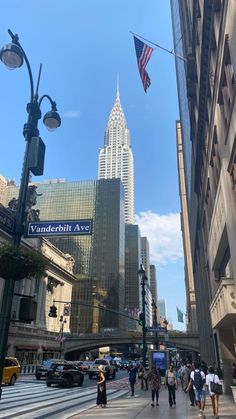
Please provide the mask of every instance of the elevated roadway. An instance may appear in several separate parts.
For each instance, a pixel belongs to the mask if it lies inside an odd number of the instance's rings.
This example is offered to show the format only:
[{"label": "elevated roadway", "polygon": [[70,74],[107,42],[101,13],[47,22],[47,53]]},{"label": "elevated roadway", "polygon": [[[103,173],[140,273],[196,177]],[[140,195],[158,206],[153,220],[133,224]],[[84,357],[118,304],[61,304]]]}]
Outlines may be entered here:
[{"label": "elevated roadway", "polygon": [[[122,344],[137,344],[142,345],[142,334],[135,332],[129,332],[126,334],[116,334],[112,335],[100,334],[95,334],[67,336],[64,345],[64,352],[67,353],[75,351],[83,352],[101,347],[108,346],[116,346]],[[168,344],[172,345],[178,349],[186,350],[188,351],[199,352],[199,335],[196,333],[189,332],[169,331],[168,334],[162,333],[158,333],[158,340],[161,342],[168,342]],[[148,333],[147,336],[147,344],[155,344],[157,339],[154,333]]]}]

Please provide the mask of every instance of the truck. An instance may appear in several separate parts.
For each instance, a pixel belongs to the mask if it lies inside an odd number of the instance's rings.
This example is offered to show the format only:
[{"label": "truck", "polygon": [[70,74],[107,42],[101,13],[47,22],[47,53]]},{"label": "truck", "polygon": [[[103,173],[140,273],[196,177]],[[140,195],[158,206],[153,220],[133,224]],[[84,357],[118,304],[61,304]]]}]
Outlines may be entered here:
[{"label": "truck", "polygon": [[106,379],[113,378],[111,379],[115,379],[116,373],[116,368],[113,362],[107,359],[103,359],[97,358],[96,360],[95,358],[94,364],[90,367],[89,372],[89,379],[93,379],[95,376],[97,379],[98,375],[98,368],[101,364],[103,367],[104,374],[106,378]]}]

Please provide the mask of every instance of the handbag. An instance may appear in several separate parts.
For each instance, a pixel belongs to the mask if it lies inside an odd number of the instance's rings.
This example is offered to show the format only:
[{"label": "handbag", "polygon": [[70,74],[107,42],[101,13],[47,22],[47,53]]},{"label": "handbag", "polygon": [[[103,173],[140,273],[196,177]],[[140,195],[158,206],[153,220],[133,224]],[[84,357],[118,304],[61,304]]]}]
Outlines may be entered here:
[{"label": "handbag", "polygon": [[104,387],[103,384],[100,384],[99,387],[100,392],[103,392]]},{"label": "handbag", "polygon": [[[213,380],[210,385],[211,392],[215,393],[217,395],[222,395],[223,393],[222,385],[218,383],[215,383]],[[214,376],[215,378],[215,375]]]}]

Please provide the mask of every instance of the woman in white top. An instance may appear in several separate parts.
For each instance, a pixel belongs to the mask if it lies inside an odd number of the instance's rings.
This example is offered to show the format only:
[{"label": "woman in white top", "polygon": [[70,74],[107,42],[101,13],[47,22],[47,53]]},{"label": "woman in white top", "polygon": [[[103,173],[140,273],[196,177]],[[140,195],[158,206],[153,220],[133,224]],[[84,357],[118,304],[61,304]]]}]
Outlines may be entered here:
[{"label": "woman in white top", "polygon": [[217,419],[219,418],[218,414],[219,406],[219,395],[212,392],[211,389],[211,382],[215,382],[216,383],[221,384],[220,380],[217,374],[215,374],[214,369],[211,365],[208,370],[209,372],[206,376],[206,384],[208,387],[209,394],[211,398],[213,410],[213,412],[215,419]]}]

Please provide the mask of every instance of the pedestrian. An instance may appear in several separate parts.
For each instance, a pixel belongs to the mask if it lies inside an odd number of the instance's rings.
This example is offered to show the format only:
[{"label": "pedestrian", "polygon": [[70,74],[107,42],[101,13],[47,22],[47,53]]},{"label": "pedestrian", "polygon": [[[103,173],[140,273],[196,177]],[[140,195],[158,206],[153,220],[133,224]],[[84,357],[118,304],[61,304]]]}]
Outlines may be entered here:
[{"label": "pedestrian", "polygon": [[132,365],[132,366],[129,371],[129,379],[131,391],[131,395],[133,398],[134,394],[134,391],[136,380],[137,369],[135,365]]},{"label": "pedestrian", "polygon": [[233,384],[236,384],[236,363],[233,363],[232,366],[232,380]]},{"label": "pedestrian", "polygon": [[154,407],[155,403],[155,397],[156,399],[156,406],[159,406],[158,399],[159,401],[159,393],[161,380],[160,378],[160,374],[158,370],[155,365],[152,365],[150,372],[148,374],[148,381],[150,385],[151,390],[152,400],[151,406]]},{"label": "pedestrian", "polygon": [[181,382],[182,390],[185,391],[188,385],[189,381],[189,369],[188,369],[186,364],[185,364],[182,369],[181,372]]},{"label": "pedestrian", "polygon": [[171,364],[169,369],[166,372],[165,383],[165,387],[168,387],[169,399],[169,404],[171,408],[174,403],[175,406],[176,402],[176,391],[178,387],[177,379],[176,377],[176,373],[174,372],[173,365]]},{"label": "pedestrian", "polygon": [[139,366],[138,373],[138,379],[140,379],[141,386],[141,390],[145,389],[144,388],[144,377],[145,369],[143,365],[142,364]]},{"label": "pedestrian", "polygon": [[105,375],[103,371],[103,367],[104,366],[100,365],[98,367],[98,373],[97,392],[97,405],[102,408],[105,408],[107,404],[106,386],[106,382]]},{"label": "pedestrian", "polygon": [[195,399],[198,405],[199,411],[199,417],[205,417],[204,413],[205,403],[205,376],[204,372],[199,369],[200,367],[198,362],[194,362],[194,371],[191,372],[190,377],[190,381],[186,390],[187,393],[192,385],[195,393]]},{"label": "pedestrian", "polygon": [[214,393],[212,390],[211,383],[213,382],[219,384],[221,384],[220,380],[217,374],[215,374],[214,367],[210,366],[208,370],[209,372],[206,376],[206,384],[208,388],[209,396],[210,394],[212,404],[213,412],[215,419],[219,419],[218,413],[219,407],[219,394]]},{"label": "pedestrian", "polygon": [[[191,373],[194,369],[194,367],[190,364],[187,365],[188,371],[188,380],[189,390],[188,390],[190,402],[190,406],[194,406],[195,404],[195,393],[193,387],[192,382],[190,382],[190,377]],[[188,385],[185,390],[185,393],[186,391],[188,387]]]},{"label": "pedestrian", "polygon": [[146,392],[148,389],[148,378],[149,370],[146,366],[144,373],[143,379],[144,385]]}]

